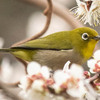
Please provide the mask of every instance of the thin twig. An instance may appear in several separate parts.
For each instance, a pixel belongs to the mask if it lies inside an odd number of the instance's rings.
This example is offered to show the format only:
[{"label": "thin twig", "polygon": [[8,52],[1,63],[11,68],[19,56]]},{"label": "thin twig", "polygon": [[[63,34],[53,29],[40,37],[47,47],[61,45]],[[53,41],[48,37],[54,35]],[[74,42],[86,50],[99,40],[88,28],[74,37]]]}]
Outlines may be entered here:
[{"label": "thin twig", "polygon": [[96,73],[96,74],[88,79],[89,82],[93,82],[96,78],[97,79],[100,74],[100,73]]},{"label": "thin twig", "polygon": [[99,100],[97,98],[100,96],[98,94],[90,84],[90,82],[87,78],[85,81],[84,79],[84,84],[87,90],[91,95],[92,96],[96,99],[94,100]]},{"label": "thin twig", "polygon": [[[83,27],[84,26],[78,19],[74,19],[76,18],[72,15],[71,14],[67,8],[58,3],[53,0],[53,13],[54,13],[63,19],[68,23],[69,23],[69,25],[73,28]],[[46,0],[18,0],[21,1],[28,3],[32,5],[33,4],[34,6],[34,4],[40,7],[45,8],[46,4]],[[67,2],[67,1],[66,0],[66,2]]]},{"label": "thin twig", "polygon": [[[44,14],[45,14],[47,18],[45,26],[42,31],[33,36],[32,37],[21,41],[12,45],[11,47],[14,47],[24,43],[28,41],[36,39],[43,35],[47,30],[50,24],[52,12],[52,1],[50,0],[46,0],[48,1],[48,5],[46,9],[44,10]],[[36,1],[37,1],[38,0],[36,0]]]},{"label": "thin twig", "polygon": [[25,70],[26,75],[27,73],[27,68],[28,62],[22,59],[16,57],[17,60],[21,62],[24,66]]},{"label": "thin twig", "polygon": [[92,96],[94,96],[95,100],[100,100],[97,98],[100,98],[99,94],[96,92],[90,83],[92,82],[99,77],[100,73],[96,73],[94,76],[88,79],[84,80],[84,84],[87,90],[91,95]]}]

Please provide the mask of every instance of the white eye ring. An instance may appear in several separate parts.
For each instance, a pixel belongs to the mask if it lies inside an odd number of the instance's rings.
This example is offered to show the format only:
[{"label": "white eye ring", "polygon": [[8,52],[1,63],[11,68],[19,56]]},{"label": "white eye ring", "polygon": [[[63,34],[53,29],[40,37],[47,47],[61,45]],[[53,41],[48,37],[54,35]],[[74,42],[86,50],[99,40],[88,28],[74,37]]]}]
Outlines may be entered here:
[{"label": "white eye ring", "polygon": [[89,36],[87,33],[83,33],[82,36],[83,41],[84,40],[88,40]]}]

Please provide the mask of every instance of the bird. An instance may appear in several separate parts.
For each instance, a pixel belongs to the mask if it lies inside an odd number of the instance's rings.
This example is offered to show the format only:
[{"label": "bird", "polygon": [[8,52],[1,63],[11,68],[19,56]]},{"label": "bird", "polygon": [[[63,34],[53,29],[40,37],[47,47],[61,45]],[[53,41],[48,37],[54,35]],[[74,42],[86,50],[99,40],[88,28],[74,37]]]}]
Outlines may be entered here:
[{"label": "bird", "polygon": [[24,61],[30,62],[35,61],[41,64],[42,65],[47,66],[53,70],[62,69],[66,62],[69,61],[72,63],[75,63],[81,65],[85,63],[92,55],[95,47],[97,43],[100,39],[100,37],[97,32],[93,29],[88,27],[81,27],[68,31],[63,31],[54,33],[47,36],[43,37],[33,40],[26,42],[17,46],[12,47],[8,48],[2,48],[1,47],[0,52],[8,52],[15,56],[16,57],[23,60]]}]

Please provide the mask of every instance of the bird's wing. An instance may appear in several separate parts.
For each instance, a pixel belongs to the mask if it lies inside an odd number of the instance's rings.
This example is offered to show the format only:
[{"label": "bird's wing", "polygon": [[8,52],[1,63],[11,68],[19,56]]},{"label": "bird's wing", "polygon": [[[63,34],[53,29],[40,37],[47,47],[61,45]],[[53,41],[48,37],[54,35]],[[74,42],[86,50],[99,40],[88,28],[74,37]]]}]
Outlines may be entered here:
[{"label": "bird's wing", "polygon": [[17,47],[13,47],[13,48],[26,49],[34,49],[49,50],[68,50],[73,48],[71,42],[70,37],[69,39],[69,34],[66,32],[67,33],[63,32],[57,32],[59,33],[52,34],[42,38],[34,40],[32,40],[21,45]]}]

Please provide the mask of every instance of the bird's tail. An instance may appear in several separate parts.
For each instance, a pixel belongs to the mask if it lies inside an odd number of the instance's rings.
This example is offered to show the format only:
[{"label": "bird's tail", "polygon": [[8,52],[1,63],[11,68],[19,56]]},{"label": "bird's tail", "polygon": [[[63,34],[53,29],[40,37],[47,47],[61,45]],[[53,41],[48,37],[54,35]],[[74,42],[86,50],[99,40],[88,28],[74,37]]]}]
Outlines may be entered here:
[{"label": "bird's tail", "polygon": [[0,52],[11,52],[13,50],[9,48],[2,48],[1,47]]}]

